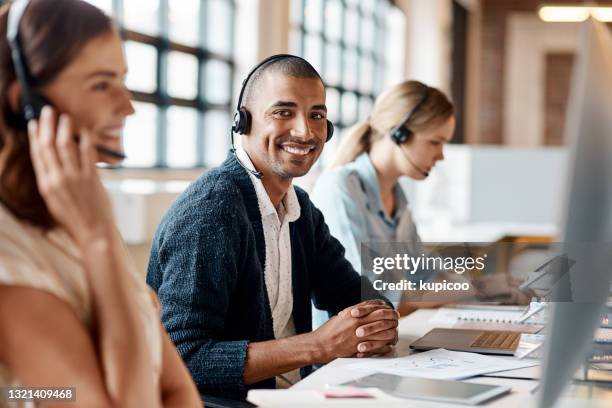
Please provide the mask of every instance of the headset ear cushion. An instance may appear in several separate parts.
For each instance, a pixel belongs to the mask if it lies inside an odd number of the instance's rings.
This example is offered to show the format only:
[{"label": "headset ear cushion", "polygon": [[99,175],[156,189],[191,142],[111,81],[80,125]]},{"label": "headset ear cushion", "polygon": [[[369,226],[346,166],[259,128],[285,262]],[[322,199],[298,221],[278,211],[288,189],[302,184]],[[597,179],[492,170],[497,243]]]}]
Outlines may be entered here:
[{"label": "headset ear cushion", "polygon": [[239,111],[235,111],[233,118],[232,128],[232,132],[239,134],[241,134],[240,129],[241,126],[240,113]]},{"label": "headset ear cushion", "polygon": [[27,124],[30,119],[38,119],[44,106],[47,105],[52,106],[50,101],[40,94],[34,91],[30,91],[30,103],[26,104],[22,97],[20,100],[19,105],[19,110],[16,114],[17,122],[17,126],[21,129],[27,130]]},{"label": "headset ear cushion", "polygon": [[391,135],[390,134],[392,141],[398,145],[399,145],[405,142],[412,136],[412,132],[404,126],[402,126],[392,130]]},{"label": "headset ear cushion", "polygon": [[327,142],[332,138],[334,131],[334,127],[333,123],[329,120],[327,120],[327,133],[326,142]]},{"label": "headset ear cushion", "polygon": [[42,110],[45,105],[50,105],[51,107],[51,102],[46,98],[42,95],[36,92],[31,92],[30,95],[31,106],[34,112],[35,118],[39,118]]},{"label": "headset ear cushion", "polygon": [[246,108],[242,107],[234,114],[234,122],[232,128],[233,132],[239,134],[248,134],[250,131],[251,119],[250,114]]},{"label": "headset ear cushion", "polygon": [[251,129],[251,117],[250,113],[246,108],[242,107],[240,110],[242,113],[242,118],[244,125],[242,134],[249,134]]}]

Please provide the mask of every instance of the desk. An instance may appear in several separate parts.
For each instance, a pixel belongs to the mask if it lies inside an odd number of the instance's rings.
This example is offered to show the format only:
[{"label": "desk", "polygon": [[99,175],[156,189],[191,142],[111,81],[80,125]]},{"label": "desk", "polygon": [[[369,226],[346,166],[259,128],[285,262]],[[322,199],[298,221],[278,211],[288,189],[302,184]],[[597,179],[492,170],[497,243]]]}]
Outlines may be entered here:
[{"label": "desk", "polygon": [[419,223],[419,234],[423,242],[428,243],[448,243],[452,242],[483,243],[493,243],[501,240],[507,237],[540,237],[544,236],[550,239],[558,235],[558,226],[551,224],[539,224],[496,222],[456,223]]},{"label": "desk", "polygon": [[[538,380],[503,378],[480,376],[465,381],[485,384],[510,386],[512,390],[510,394],[490,401],[480,406],[499,408],[507,408],[528,407],[534,405],[534,399],[529,392],[538,384]],[[354,362],[358,359],[346,358],[341,358],[333,361],[316,371],[292,387],[292,389],[321,389],[327,384],[340,384],[368,374],[361,371],[357,373],[346,366]],[[435,311],[430,309],[421,309],[400,320],[399,329],[399,341],[396,347],[395,356],[401,357],[413,353],[409,346],[412,342],[426,333],[432,328],[429,322]],[[466,407],[461,405],[412,400],[407,400],[406,407],[434,407],[438,408],[455,407]],[[568,400],[559,406],[577,407],[585,403],[592,407],[599,406],[589,401]],[[528,368],[506,373],[519,377],[523,375]],[[538,369],[531,374],[538,375]],[[363,361],[368,359],[359,359]]]}]

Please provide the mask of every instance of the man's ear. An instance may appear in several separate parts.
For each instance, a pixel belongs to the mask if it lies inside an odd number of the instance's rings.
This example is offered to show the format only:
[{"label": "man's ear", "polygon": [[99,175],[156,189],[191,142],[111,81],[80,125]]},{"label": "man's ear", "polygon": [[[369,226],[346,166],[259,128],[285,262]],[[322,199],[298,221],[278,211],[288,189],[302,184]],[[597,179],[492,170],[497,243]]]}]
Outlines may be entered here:
[{"label": "man's ear", "polygon": [[20,98],[21,100],[21,84],[16,80],[10,84],[8,88],[7,95],[10,107],[12,111],[16,113],[20,111],[21,107]]}]

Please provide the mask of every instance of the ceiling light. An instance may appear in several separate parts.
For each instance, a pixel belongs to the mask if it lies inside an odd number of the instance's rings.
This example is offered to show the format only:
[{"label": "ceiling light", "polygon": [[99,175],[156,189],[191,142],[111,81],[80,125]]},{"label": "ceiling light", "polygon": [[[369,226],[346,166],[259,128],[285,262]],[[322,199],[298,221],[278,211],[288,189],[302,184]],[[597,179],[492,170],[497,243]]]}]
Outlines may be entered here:
[{"label": "ceiling light", "polygon": [[548,22],[580,22],[586,20],[590,15],[599,20],[605,22],[612,22],[612,7],[571,6],[543,6],[539,9],[538,14],[542,20]]}]

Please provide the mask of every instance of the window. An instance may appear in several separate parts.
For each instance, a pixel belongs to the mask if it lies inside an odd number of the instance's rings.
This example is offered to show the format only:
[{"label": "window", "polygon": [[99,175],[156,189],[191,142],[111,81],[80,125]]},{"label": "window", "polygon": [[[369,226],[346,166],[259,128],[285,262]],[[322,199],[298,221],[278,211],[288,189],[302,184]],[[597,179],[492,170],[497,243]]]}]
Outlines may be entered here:
[{"label": "window", "polygon": [[229,145],[232,85],[235,63],[232,55],[235,8],[234,0],[85,0],[117,18],[123,31],[127,61],[129,69],[126,84],[132,93],[136,113],[127,119],[124,140],[127,157],[124,167],[162,167],[183,168],[218,165],[224,158]]},{"label": "window", "polygon": [[291,0],[291,26],[290,45],[292,52],[304,57],[322,74],[327,86],[327,102],[330,118],[338,131],[366,117],[376,96],[384,85],[380,79],[385,77],[388,63],[385,53],[385,40],[388,35],[387,26],[387,18],[393,7],[388,0]]}]

